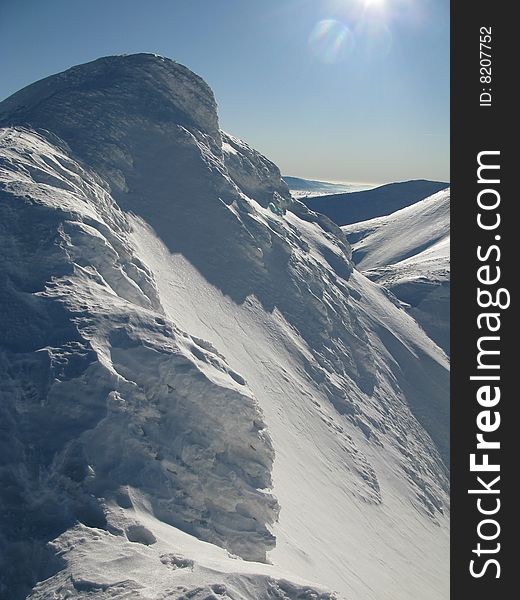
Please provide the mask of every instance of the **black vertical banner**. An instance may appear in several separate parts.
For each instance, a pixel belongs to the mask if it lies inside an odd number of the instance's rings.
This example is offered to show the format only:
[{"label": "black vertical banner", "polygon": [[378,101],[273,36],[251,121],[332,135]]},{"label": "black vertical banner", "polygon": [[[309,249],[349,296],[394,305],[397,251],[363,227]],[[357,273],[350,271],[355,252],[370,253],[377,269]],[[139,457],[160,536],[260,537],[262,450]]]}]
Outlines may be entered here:
[{"label": "black vertical banner", "polygon": [[518,394],[514,378],[520,375],[515,368],[519,331],[516,299],[511,288],[519,269],[515,264],[519,252],[520,228],[516,215],[520,193],[512,187],[519,169],[513,165],[518,153],[512,146],[513,136],[518,137],[519,122],[513,102],[517,80],[515,61],[519,54],[516,45],[518,38],[512,4],[502,1],[452,0],[451,17],[451,115],[451,219],[452,297],[451,480],[452,484],[451,543],[451,597],[455,600],[495,600],[518,596],[520,567],[516,567],[518,525],[514,514],[519,503],[514,489],[520,475],[517,460],[520,456],[520,424],[517,417]]}]

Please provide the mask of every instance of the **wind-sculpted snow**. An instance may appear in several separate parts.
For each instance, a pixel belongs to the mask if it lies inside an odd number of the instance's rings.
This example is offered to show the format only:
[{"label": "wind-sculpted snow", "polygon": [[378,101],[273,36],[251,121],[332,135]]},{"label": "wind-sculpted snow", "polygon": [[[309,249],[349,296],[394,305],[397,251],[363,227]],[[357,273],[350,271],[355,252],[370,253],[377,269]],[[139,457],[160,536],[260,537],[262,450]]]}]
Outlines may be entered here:
[{"label": "wind-sculpted snow", "polygon": [[151,55],[104,58],[50,77],[25,88],[0,104],[0,120],[10,124],[28,124],[51,131],[65,140],[78,155],[108,178],[112,186],[125,189],[125,175],[140,168],[133,163],[135,147],[144,142],[145,146],[139,150],[160,153],[161,147],[150,148],[146,142],[150,127],[166,139],[170,129],[182,131],[201,132],[207,142],[217,148],[220,141],[215,101],[211,90],[200,78],[178,63]]},{"label": "wind-sculpted snow", "polygon": [[[157,517],[199,537],[224,546],[248,559],[263,560],[274,539],[265,526],[276,519],[277,503],[264,489],[270,487],[273,452],[258,405],[242,379],[211,346],[182,332],[165,317],[152,276],[128,243],[129,223],[96,179],[36,134],[11,129],[1,136],[2,155],[2,271],[4,278],[2,328],[3,333],[2,378],[4,423],[12,423],[3,440],[7,461],[2,471],[3,484],[17,487],[16,501],[5,506],[17,516],[11,524],[15,529],[34,528],[35,509],[41,512],[41,520],[34,533],[44,535],[47,529],[57,534],[78,519],[92,526],[105,527],[104,502],[120,495],[120,486],[130,485],[150,494],[152,511]],[[9,529],[3,528],[5,556],[9,559]],[[42,497],[35,499],[29,489],[43,482]],[[27,465],[26,448],[31,447],[32,461]],[[3,573],[18,567],[12,562]],[[83,185],[75,184],[80,173]]]},{"label": "wind-sculpted snow", "polygon": [[282,179],[278,167],[243,141],[230,134],[221,132],[222,136],[224,162],[232,179],[245,194],[267,208],[271,204],[282,209],[287,208],[292,202],[288,187]]},{"label": "wind-sculpted snow", "polygon": [[239,139],[219,131],[213,94],[202,80],[175,62],[151,55],[104,58],[32,85],[0,104],[0,234],[2,268],[0,385],[3,435],[0,497],[2,501],[0,591],[12,598],[106,597],[165,598],[333,598],[319,586],[337,590],[340,598],[442,598],[446,590],[447,546],[447,361],[445,355],[383,289],[352,269],[349,244],[339,226],[292,200],[276,166]]}]

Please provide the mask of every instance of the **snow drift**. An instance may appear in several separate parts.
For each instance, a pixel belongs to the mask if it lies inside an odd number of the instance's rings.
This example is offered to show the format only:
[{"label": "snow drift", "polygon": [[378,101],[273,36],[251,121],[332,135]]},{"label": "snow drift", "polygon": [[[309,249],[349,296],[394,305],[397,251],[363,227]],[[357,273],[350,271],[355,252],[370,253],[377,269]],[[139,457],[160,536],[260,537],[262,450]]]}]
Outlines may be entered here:
[{"label": "snow drift", "polygon": [[141,55],[104,58],[35,83],[0,104],[1,376],[1,595],[9,599],[84,598],[333,598],[379,599],[444,598],[447,592],[447,547],[448,365],[444,353],[383,289],[353,269],[348,242],[340,228],[293,199],[276,166],[241,140],[219,130],[215,101],[209,86],[186,68],[161,56]]}]

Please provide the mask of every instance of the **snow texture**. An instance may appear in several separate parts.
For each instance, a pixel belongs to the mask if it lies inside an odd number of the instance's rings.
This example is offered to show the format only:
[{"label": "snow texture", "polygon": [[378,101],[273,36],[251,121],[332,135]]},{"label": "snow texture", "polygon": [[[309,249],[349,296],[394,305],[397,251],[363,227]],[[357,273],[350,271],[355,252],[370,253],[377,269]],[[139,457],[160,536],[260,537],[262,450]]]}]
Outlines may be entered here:
[{"label": "snow texture", "polygon": [[141,54],[100,59],[33,84],[0,104],[0,258],[1,262],[0,445],[0,597],[10,599],[120,598],[269,599],[439,600],[447,595],[448,549],[448,363],[444,353],[384,289],[353,269],[349,245],[340,227],[291,198],[276,166],[242,141],[219,130],[215,101],[209,87],[187,68],[160,56]]}]

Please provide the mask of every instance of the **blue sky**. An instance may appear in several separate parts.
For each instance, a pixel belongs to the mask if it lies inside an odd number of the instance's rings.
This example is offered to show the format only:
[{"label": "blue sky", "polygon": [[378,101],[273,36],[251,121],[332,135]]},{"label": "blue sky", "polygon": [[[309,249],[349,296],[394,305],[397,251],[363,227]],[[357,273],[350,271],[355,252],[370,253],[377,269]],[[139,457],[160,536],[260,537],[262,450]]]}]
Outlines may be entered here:
[{"label": "blue sky", "polygon": [[104,55],[150,51],[176,59],[203,77],[212,87],[218,100],[221,127],[252,144],[279,165],[284,174],[337,181],[382,182],[418,178],[449,180],[449,0],[4,0],[0,0],[0,100],[35,80]]}]

